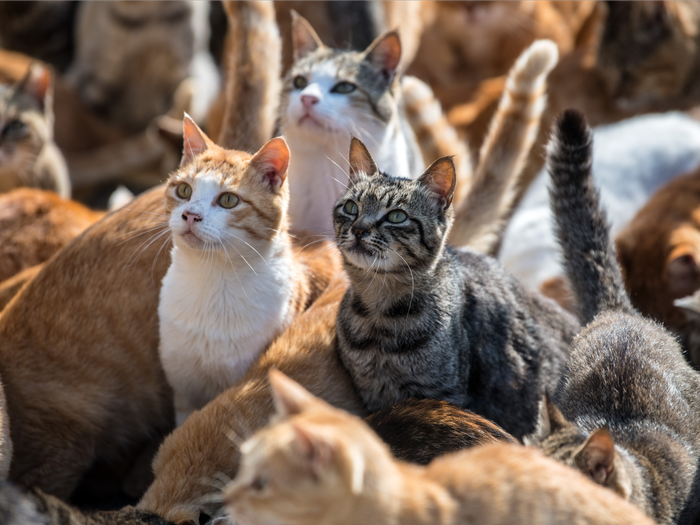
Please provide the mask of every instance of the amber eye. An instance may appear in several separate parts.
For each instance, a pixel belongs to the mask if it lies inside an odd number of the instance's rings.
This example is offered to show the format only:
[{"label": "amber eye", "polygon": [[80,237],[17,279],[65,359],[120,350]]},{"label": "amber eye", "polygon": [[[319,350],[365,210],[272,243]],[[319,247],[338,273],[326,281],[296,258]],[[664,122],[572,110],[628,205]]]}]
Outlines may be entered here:
[{"label": "amber eye", "polygon": [[349,82],[344,81],[337,84],[332,88],[331,92],[341,94],[348,94],[352,92],[356,89],[355,85]]},{"label": "amber eye", "polygon": [[345,205],[343,209],[347,213],[351,215],[357,215],[358,211],[358,209],[357,205],[354,201],[350,200],[345,204]]},{"label": "amber eye", "polygon": [[218,201],[220,206],[227,209],[230,209],[236,206],[239,202],[239,198],[235,194],[231,193],[225,193],[220,196]]},{"label": "amber eye", "polygon": [[407,218],[407,214],[404,212],[400,210],[395,210],[390,212],[387,216],[387,220],[392,223],[400,223],[404,222]]},{"label": "amber eye", "polygon": [[192,189],[190,185],[184,182],[179,185],[178,186],[176,191],[178,196],[183,199],[187,199],[191,197],[192,193]]},{"label": "amber eye", "polygon": [[308,84],[308,82],[306,78],[300,75],[296,76],[293,80],[293,86],[297,89],[301,89],[305,88]]},{"label": "amber eye", "polygon": [[267,486],[268,482],[267,478],[261,476],[257,476],[259,477],[255,478],[251,485],[252,490],[260,491],[264,490]]}]

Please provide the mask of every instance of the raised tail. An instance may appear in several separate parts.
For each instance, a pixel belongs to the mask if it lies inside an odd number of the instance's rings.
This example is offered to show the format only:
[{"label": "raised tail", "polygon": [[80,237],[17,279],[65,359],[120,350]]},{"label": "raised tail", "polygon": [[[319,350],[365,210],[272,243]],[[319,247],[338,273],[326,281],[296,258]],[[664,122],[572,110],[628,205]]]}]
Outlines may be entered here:
[{"label": "raised tail", "polygon": [[276,123],[281,87],[281,39],[275,16],[275,9],[272,1],[228,1],[224,3],[229,23],[229,32],[227,36],[226,57],[225,107],[222,125],[217,142],[222,147],[254,152],[272,138]]},{"label": "raised tail", "polygon": [[590,322],[599,312],[607,310],[620,310],[630,313],[635,313],[626,292],[615,250],[610,240],[610,234],[605,212],[601,207],[599,193],[595,187],[591,171],[592,157],[592,136],[585,117],[577,110],[566,110],[555,124],[553,136],[548,147],[548,168],[551,180],[550,191],[550,200],[555,220],[555,229],[563,254],[565,271],[578,301],[581,320],[584,324]]},{"label": "raised tail", "polygon": [[558,61],[557,45],[548,40],[538,40],[522,53],[510,71],[503,94],[480,152],[480,159],[470,187],[464,201],[456,207],[455,221],[449,239],[450,243],[455,246],[467,245],[486,253],[494,254],[500,245],[505,223],[510,216],[517,193],[518,181],[538,132],[542,114],[546,106],[546,77]]},{"label": "raised tail", "polygon": [[433,91],[427,84],[415,77],[405,75],[401,84],[405,115],[417,139],[425,164],[429,165],[433,160],[445,156],[454,156],[453,160],[455,164],[457,178],[453,201],[456,207],[463,201],[472,183],[472,167],[470,153],[466,142],[459,138],[456,131],[448,121],[442,110],[440,103],[435,97]]}]

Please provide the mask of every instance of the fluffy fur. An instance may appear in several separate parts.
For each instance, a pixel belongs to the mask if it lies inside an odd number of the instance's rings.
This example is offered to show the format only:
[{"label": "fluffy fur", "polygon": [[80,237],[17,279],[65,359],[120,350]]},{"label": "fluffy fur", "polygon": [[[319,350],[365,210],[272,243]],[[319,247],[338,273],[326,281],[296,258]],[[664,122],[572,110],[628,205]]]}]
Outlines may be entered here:
[{"label": "fluffy fur", "polygon": [[597,486],[575,471],[545,457],[536,450],[509,444],[484,445],[436,459],[425,468],[394,461],[386,446],[362,421],[315,398],[299,385],[278,372],[269,374],[278,413],[270,426],[256,434],[242,445],[241,470],[224,494],[227,509],[236,523],[284,523],[289,525],[307,523],[345,524],[369,522],[384,525],[397,523],[454,525],[461,524],[504,525],[513,523],[548,524],[652,524],[643,514],[615,495]]},{"label": "fluffy fur", "polygon": [[184,125],[185,151],[180,169],[171,176],[167,184],[165,206],[167,220],[156,239],[172,232],[174,246],[171,252],[172,264],[163,280],[159,306],[161,358],[165,372],[174,391],[177,423],[181,424],[192,410],[198,409],[241,379],[251,364],[279,333],[315,298],[314,291],[324,289],[330,277],[340,266],[331,259],[333,252],[325,248],[325,257],[316,256],[325,246],[315,243],[313,249],[295,253],[287,228],[288,186],[286,182],[289,151],[283,138],[272,139],[254,155],[218,147],[186,116]]},{"label": "fluffy fur", "polygon": [[[700,449],[700,376],[685,362],[676,339],[659,325],[639,315],[631,306],[609,236],[609,230],[591,175],[591,133],[582,114],[567,110],[557,124],[548,159],[552,186],[551,197],[557,233],[564,257],[564,265],[579,305],[581,319],[587,325],[574,340],[564,373],[555,393],[555,399],[564,417],[551,416],[551,408],[546,409],[538,438],[547,453],[577,467],[597,482],[613,489],[662,524],[696,522],[699,510],[696,475]],[[573,425],[561,424],[563,417]]]},{"label": "fluffy fur", "polygon": [[[488,418],[519,438],[534,429],[539,399],[546,388],[555,387],[571,339],[579,327],[573,318],[550,301],[525,290],[515,279],[505,273],[495,261],[468,248],[458,253],[444,245],[455,215],[450,205],[455,185],[455,169],[449,157],[436,160],[417,181],[395,177],[379,172],[369,152],[358,139],[353,139],[349,153],[351,186],[335,205],[334,218],[337,242],[351,285],[340,308],[337,327],[339,355],[366,407],[372,412],[412,397],[448,400]],[[520,400],[516,407],[511,400],[516,398]]]},{"label": "fluffy fur", "polygon": [[367,417],[365,421],[389,447],[394,458],[403,461],[425,465],[438,456],[475,446],[499,442],[518,443],[512,436],[490,421],[473,413],[448,402],[428,399],[410,399],[406,401],[376,412]]},{"label": "fluffy fur", "polygon": [[52,75],[45,65],[33,64],[23,79],[13,86],[0,85],[0,191],[5,192],[20,186],[36,187],[51,190],[66,198],[70,196],[71,188],[65,161],[60,151],[53,141],[53,96]]}]

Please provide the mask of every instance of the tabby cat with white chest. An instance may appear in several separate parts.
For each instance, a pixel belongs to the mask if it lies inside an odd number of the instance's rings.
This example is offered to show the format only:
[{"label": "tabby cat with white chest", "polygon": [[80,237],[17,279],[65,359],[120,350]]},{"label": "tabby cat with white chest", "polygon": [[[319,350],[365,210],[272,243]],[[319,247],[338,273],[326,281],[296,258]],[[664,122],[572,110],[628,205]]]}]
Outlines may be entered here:
[{"label": "tabby cat with white chest", "polygon": [[337,328],[339,357],[351,376],[360,397],[370,412],[381,409],[411,397],[447,400],[490,419],[518,438],[534,430],[539,400],[545,389],[555,387],[568,352],[568,344],[580,327],[574,318],[549,300],[528,291],[493,260],[467,248],[458,252],[444,245],[455,215],[451,205],[455,184],[455,169],[450,157],[438,159],[415,181],[380,173],[368,149],[357,139],[353,139],[350,150],[350,187],[335,205],[334,218],[337,243],[351,284],[339,310]]}]

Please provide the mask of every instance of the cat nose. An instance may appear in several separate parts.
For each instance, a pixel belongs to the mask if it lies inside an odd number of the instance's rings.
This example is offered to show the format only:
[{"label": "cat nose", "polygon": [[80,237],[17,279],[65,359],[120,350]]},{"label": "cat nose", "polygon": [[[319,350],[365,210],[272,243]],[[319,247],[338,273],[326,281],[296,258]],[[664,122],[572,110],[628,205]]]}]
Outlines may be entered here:
[{"label": "cat nose", "polygon": [[354,225],[351,230],[358,240],[359,239],[369,236],[370,233],[366,226],[362,224],[358,225]]},{"label": "cat nose", "polygon": [[187,211],[182,214],[182,219],[188,222],[188,226],[193,226],[191,225],[195,222],[200,222],[202,219],[202,215],[197,213]]},{"label": "cat nose", "polygon": [[320,99],[316,96],[312,95],[302,95],[301,98],[303,104],[306,109],[309,109],[314,105],[318,103]]}]

